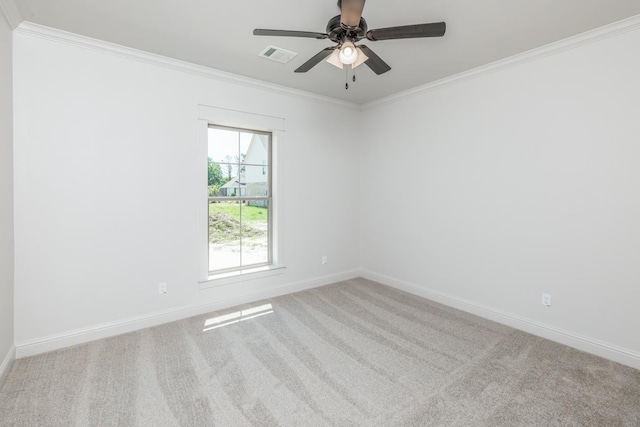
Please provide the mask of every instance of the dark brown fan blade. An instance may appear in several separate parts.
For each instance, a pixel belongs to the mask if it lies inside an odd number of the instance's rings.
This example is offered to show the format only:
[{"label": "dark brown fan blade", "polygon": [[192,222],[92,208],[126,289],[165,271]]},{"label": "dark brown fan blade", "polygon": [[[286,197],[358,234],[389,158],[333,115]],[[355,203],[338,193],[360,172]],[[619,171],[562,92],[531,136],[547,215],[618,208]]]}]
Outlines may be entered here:
[{"label": "dark brown fan blade", "polygon": [[299,31],[283,30],[261,29],[254,29],[253,35],[258,36],[273,36],[296,37],[311,38],[322,39],[326,39],[329,35],[322,33]]},{"label": "dark brown fan blade", "polygon": [[368,31],[366,35],[367,39],[373,41],[410,38],[433,37],[440,37],[444,35],[446,30],[446,25],[443,21],[436,23],[430,23],[375,29]]},{"label": "dark brown fan blade", "polygon": [[391,67],[369,48],[364,45],[358,45],[358,46],[368,58],[365,63],[368,67],[378,75],[382,74],[392,69]]},{"label": "dark brown fan blade", "polygon": [[325,48],[294,71],[297,73],[303,73],[308,71],[312,68],[330,55],[336,48],[335,46],[333,47]]},{"label": "dark brown fan blade", "polygon": [[339,2],[341,10],[341,23],[346,26],[351,28],[355,28],[359,26],[360,21],[365,3],[365,0],[342,0]]}]

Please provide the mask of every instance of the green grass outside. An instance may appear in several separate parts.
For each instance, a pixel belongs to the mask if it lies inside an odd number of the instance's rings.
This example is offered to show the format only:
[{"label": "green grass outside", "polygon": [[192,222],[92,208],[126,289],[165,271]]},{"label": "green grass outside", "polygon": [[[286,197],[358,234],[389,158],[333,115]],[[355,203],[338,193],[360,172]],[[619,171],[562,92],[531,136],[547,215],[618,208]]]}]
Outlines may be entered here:
[{"label": "green grass outside", "polygon": [[209,203],[209,240],[213,243],[222,243],[236,241],[240,235],[249,239],[265,235],[268,219],[268,209],[261,207],[243,205],[241,206],[237,203],[227,202]]},{"label": "green grass outside", "polygon": [[209,213],[210,215],[217,212],[227,214],[240,222],[240,216],[242,216],[242,223],[258,222],[264,222],[268,220],[268,209],[262,207],[242,205],[242,208],[238,203],[226,202],[222,202],[218,203],[209,203]]}]

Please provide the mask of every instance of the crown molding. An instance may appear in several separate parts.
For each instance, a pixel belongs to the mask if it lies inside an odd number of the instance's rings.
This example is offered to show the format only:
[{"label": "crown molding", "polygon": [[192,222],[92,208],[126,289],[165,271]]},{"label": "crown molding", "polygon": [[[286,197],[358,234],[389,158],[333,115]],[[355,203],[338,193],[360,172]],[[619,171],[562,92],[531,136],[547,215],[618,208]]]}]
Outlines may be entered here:
[{"label": "crown molding", "polygon": [[12,30],[16,29],[22,21],[22,17],[20,12],[14,0],[0,0],[0,11],[6,20]]},{"label": "crown molding", "polygon": [[22,20],[19,12],[13,0],[0,0],[0,8],[11,26],[18,33],[41,38],[141,62],[243,86],[340,106],[355,110],[364,110],[421,94],[431,90],[493,73],[596,42],[640,28],[640,15],[635,16],[592,30],[481,66],[376,100],[362,104],[345,101],[281,85],[266,82],[163,56],[124,46],[52,28]]},{"label": "crown molding", "polygon": [[50,41],[69,45],[144,63],[216,80],[280,94],[337,105],[352,109],[360,110],[360,105],[313,93],[234,74],[180,60],[88,37],[49,27],[44,26],[23,20],[14,32],[23,35],[45,39]]},{"label": "crown molding", "polygon": [[552,43],[481,66],[410,89],[361,105],[361,109],[364,110],[421,94],[440,87],[465,81],[485,75],[494,73],[526,63],[574,49],[631,31],[640,29],[640,14],[632,17]]}]

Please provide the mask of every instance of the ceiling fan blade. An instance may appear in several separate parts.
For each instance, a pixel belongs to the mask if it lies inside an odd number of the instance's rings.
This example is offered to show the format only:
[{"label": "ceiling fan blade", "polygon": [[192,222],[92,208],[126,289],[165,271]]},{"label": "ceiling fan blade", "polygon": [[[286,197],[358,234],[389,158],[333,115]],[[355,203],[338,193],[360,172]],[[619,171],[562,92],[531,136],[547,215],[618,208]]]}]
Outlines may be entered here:
[{"label": "ceiling fan blade", "polygon": [[365,0],[341,0],[339,3],[341,10],[341,23],[346,26],[351,28],[355,28],[359,26],[362,15],[363,9],[365,4]]},{"label": "ceiling fan blade", "polygon": [[329,47],[324,49],[310,59],[299,67],[293,72],[299,73],[303,73],[308,71],[316,65],[328,57],[336,48],[335,46],[333,47]]},{"label": "ceiling fan blade", "polygon": [[324,39],[328,38],[328,34],[322,33],[311,32],[301,31],[281,30],[265,29],[254,29],[253,35],[258,36],[275,36],[294,37],[313,38],[320,39]]},{"label": "ceiling fan blade", "polygon": [[357,45],[364,53],[368,58],[365,63],[371,70],[378,75],[382,74],[392,69],[391,67],[369,48],[364,45]]},{"label": "ceiling fan blade", "polygon": [[371,30],[366,33],[366,38],[373,41],[410,38],[433,37],[441,37],[445,34],[446,28],[445,22],[440,22],[436,23],[429,23],[403,26],[391,27]]}]

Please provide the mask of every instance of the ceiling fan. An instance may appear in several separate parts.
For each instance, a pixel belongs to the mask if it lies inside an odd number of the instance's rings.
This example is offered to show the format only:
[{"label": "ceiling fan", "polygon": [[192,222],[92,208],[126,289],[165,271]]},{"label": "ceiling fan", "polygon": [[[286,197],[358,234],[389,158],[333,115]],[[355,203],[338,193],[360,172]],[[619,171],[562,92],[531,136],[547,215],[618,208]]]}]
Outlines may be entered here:
[{"label": "ceiling fan", "polygon": [[433,37],[442,37],[446,30],[446,24],[442,22],[400,26],[368,30],[367,22],[362,16],[365,0],[338,0],[338,4],[341,14],[330,19],[326,28],[326,33],[267,29],[254,29],[253,34],[257,36],[277,36],[328,39],[336,43],[335,47],[326,47],[294,71],[298,73],[303,73],[308,71],[327,57],[330,63],[340,68],[346,65],[350,65],[354,68],[364,63],[374,72],[379,75],[388,71],[392,68],[370,49],[365,45],[357,43],[364,39],[371,41],[375,41],[410,38]]}]

